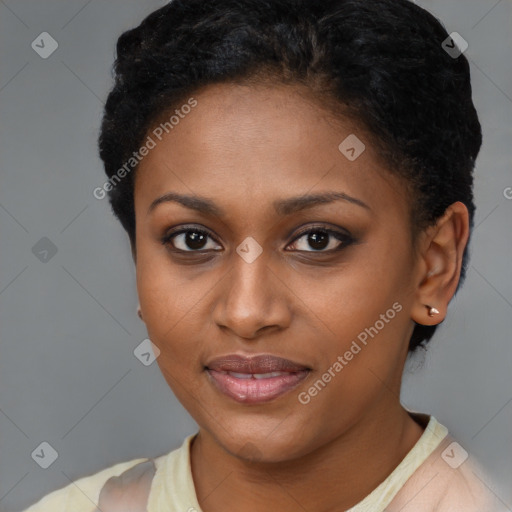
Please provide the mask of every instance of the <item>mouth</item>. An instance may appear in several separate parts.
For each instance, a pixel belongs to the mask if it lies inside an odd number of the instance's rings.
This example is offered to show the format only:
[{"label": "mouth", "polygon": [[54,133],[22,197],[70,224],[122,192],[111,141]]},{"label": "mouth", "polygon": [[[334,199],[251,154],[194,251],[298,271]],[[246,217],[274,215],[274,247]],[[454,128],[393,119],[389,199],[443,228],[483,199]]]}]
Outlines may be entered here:
[{"label": "mouth", "polygon": [[211,361],[205,366],[205,370],[209,377],[211,382],[218,391],[240,403],[253,404],[268,402],[281,396],[298,386],[308,375],[311,369],[305,366],[286,359],[270,355],[261,355],[249,357],[234,354],[218,358]]}]

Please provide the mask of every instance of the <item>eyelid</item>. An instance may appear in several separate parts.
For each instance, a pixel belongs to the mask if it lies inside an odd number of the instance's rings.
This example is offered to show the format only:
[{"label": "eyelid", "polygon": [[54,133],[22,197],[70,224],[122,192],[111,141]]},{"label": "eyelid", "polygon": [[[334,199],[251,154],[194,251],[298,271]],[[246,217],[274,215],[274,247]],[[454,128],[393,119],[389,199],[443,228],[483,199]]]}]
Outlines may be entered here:
[{"label": "eyelid", "polygon": [[336,227],[330,227],[330,225],[325,223],[310,223],[305,225],[304,229],[300,228],[299,231],[295,235],[293,241],[302,236],[312,231],[317,230],[321,230],[330,233],[338,234],[344,236],[351,237],[350,233],[342,228]]}]

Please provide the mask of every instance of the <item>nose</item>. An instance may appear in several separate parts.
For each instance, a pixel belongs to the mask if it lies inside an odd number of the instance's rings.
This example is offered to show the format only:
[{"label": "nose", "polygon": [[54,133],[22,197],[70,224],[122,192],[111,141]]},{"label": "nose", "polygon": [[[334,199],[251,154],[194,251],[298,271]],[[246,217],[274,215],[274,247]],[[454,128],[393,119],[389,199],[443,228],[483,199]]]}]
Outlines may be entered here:
[{"label": "nose", "polygon": [[252,263],[248,263],[235,254],[234,258],[233,267],[226,277],[223,284],[218,291],[219,295],[213,310],[213,319],[220,328],[230,331],[238,337],[252,340],[263,334],[284,329],[290,325],[291,317],[291,304],[288,289],[279,279],[275,270],[271,269],[268,263],[268,259],[263,254]]}]

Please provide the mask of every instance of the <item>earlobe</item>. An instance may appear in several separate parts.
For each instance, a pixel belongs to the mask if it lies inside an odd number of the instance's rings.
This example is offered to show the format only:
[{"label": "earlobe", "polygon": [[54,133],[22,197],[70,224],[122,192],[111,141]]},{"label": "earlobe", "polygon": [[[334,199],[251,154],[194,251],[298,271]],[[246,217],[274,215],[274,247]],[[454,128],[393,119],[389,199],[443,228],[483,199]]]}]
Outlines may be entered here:
[{"label": "earlobe", "polygon": [[431,326],[440,324],[446,317],[447,307],[443,309],[439,304],[438,307],[428,304],[422,304],[418,303],[418,304],[414,306],[412,313],[412,318],[416,323],[427,326]]},{"label": "earlobe", "polygon": [[142,321],[144,321],[143,318],[140,306],[140,304],[137,308],[137,314]]},{"label": "earlobe", "polygon": [[426,228],[419,252],[418,281],[416,292],[416,300],[412,312],[412,319],[417,323],[423,325],[436,325],[442,322],[445,318],[449,302],[455,293],[459,281],[464,251],[469,237],[469,215],[466,206],[459,201],[449,206],[443,215],[434,226]]},{"label": "earlobe", "polygon": [[439,314],[440,313],[438,309],[434,307],[430,306],[427,306],[428,310],[428,314],[430,317],[434,317],[434,316]]}]

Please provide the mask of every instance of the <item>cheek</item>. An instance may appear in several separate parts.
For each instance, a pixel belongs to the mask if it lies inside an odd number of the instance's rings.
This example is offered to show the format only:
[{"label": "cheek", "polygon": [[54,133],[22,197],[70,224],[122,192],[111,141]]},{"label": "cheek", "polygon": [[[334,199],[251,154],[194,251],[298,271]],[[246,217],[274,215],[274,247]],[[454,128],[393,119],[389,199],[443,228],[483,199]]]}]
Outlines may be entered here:
[{"label": "cheek", "polygon": [[[332,334],[339,334],[341,339],[351,339],[364,329],[371,326],[397,302],[402,303],[408,295],[408,280],[404,277],[407,273],[406,268],[408,264],[403,254],[379,256],[388,249],[367,248],[359,253],[357,260],[349,263],[345,266],[322,277],[313,279],[309,277],[300,276],[296,273],[289,275],[291,285],[298,296],[315,315],[319,320],[318,327],[330,330]],[[389,316],[394,316],[395,311],[391,310]]]},{"label": "cheek", "polygon": [[[322,334],[318,338],[317,353],[322,354],[320,374],[333,367],[340,355],[344,360],[331,371],[343,377],[332,380],[339,384],[342,395],[344,390],[364,387],[373,388],[379,379],[387,383],[392,380],[403,357],[406,346],[410,320],[407,314],[410,297],[410,272],[412,254],[406,240],[396,240],[395,247],[382,236],[380,245],[376,240],[359,252],[360,256],[323,282],[323,288],[310,286],[308,294],[304,294],[304,300],[310,310],[309,318],[322,320],[315,322]],[[338,387],[336,383],[332,386],[333,392]]]},{"label": "cheek", "polygon": [[204,289],[196,282],[188,282],[183,278],[183,274],[172,267],[166,259],[151,254],[149,250],[143,248],[137,255],[137,287],[139,299],[149,337],[161,352],[157,360],[164,374],[169,371],[180,372],[183,367],[198,363],[192,358],[196,352],[190,345],[191,340],[199,339],[194,335],[196,310],[200,302],[200,298],[204,296]]},{"label": "cheek", "polygon": [[191,285],[185,286],[182,279],[167,270],[159,271],[153,266],[139,272],[137,277],[140,302],[149,338],[159,348],[160,353],[156,361],[164,378],[180,402],[189,410],[194,410],[194,401],[192,397],[200,394],[197,373],[201,367],[197,357],[201,352],[200,339],[197,322],[197,311],[198,294],[193,291]]},{"label": "cheek", "polygon": [[204,293],[203,287],[200,279],[189,279],[185,277],[187,273],[181,270],[178,265],[173,265],[165,251],[151,243],[141,240],[137,255],[136,273],[137,277],[137,290],[146,325],[161,337],[163,333],[167,332],[171,333],[172,328],[181,318],[185,319],[187,315],[193,314],[194,305]]}]

